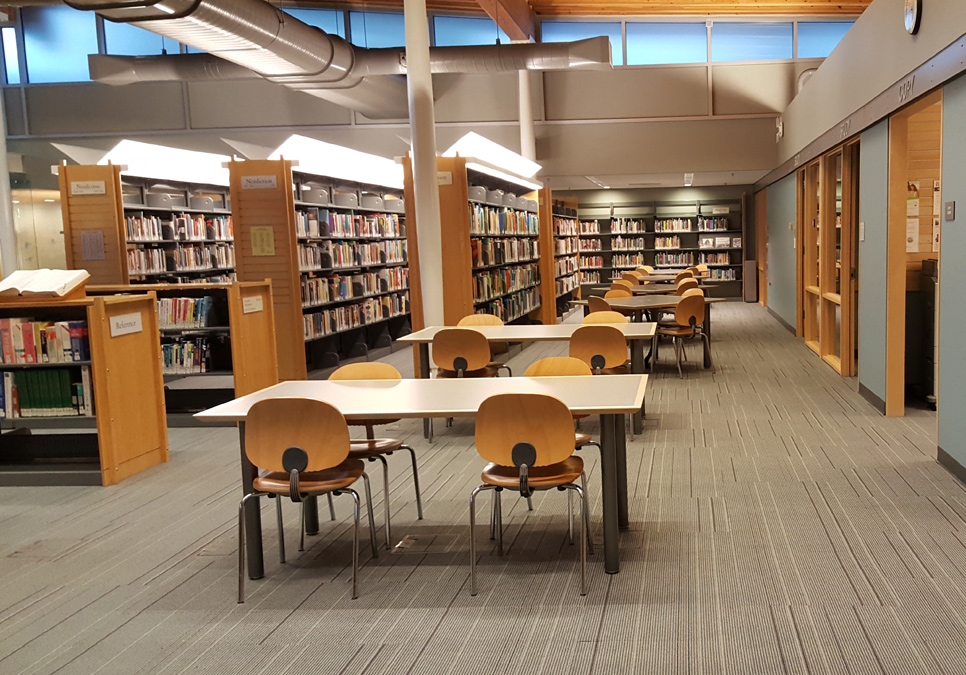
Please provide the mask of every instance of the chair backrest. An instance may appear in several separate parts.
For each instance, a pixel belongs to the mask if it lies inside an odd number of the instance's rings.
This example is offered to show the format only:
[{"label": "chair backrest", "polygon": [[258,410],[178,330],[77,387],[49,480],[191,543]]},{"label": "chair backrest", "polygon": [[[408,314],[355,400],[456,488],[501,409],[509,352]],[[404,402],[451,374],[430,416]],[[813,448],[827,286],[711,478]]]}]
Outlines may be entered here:
[{"label": "chair backrest", "polygon": [[365,380],[401,380],[402,376],[396,368],[386,363],[373,361],[348,364],[340,367],[329,375],[329,380],[338,381]]},{"label": "chair backrest", "polygon": [[637,285],[637,281],[630,281],[622,278],[622,279],[613,280],[611,286],[612,290],[616,288],[623,287],[628,289],[635,285]]},{"label": "chair backrest", "polygon": [[674,283],[678,283],[682,280],[688,278],[693,278],[693,274],[690,270],[686,270],[679,273],[675,276]]},{"label": "chair backrest", "polygon": [[467,328],[457,328],[444,328],[435,334],[432,345],[432,357],[436,366],[444,370],[455,371],[474,371],[485,367],[491,361],[491,351],[486,337],[478,331]]},{"label": "chair backrest", "polygon": [[613,325],[583,325],[572,334],[569,346],[569,355],[581,360],[596,371],[605,368],[610,368],[623,365],[627,359],[627,345],[623,333]]},{"label": "chair backrest", "polygon": [[681,295],[684,297],[689,297],[695,295],[699,296],[704,298],[704,292],[701,288],[693,287],[684,291]]},{"label": "chair backrest", "polygon": [[[252,405],[246,417],[245,434],[245,454],[257,468],[288,473],[293,468],[303,471],[319,471],[339,465],[347,458],[350,446],[348,425],[342,414],[331,404],[313,399],[297,398],[272,398],[259,401]],[[298,452],[286,454],[288,448],[300,448],[304,454]]]},{"label": "chair backrest", "polygon": [[699,285],[696,279],[692,278],[684,278],[677,284],[676,295],[683,295],[683,293],[689,289],[697,289]]},{"label": "chair backrest", "polygon": [[651,272],[648,270],[646,266],[642,266],[640,267],[639,267],[635,270],[640,277],[644,277],[648,276]]},{"label": "chair backrest", "polygon": [[696,265],[696,267],[699,271],[704,272],[708,271],[709,267],[706,263],[703,263]]},{"label": "chair backrest", "polygon": [[466,316],[459,320],[457,326],[461,327],[476,326],[500,326],[504,325],[504,321],[495,315],[483,313],[479,313]]},{"label": "chair backrest", "polygon": [[655,268],[649,265],[643,265],[639,267],[638,266],[637,271],[647,275],[654,274],[655,272]]},{"label": "chair backrest", "polygon": [[545,394],[508,393],[491,396],[481,403],[476,418],[475,443],[481,458],[502,466],[545,466],[558,463],[570,457],[574,451],[573,425],[571,412],[561,400]]},{"label": "chair backrest", "polygon": [[625,288],[614,288],[606,292],[604,296],[605,299],[614,298],[622,298],[633,297],[633,293]]},{"label": "chair backrest", "polygon": [[690,295],[682,298],[675,308],[675,322],[681,326],[690,326],[692,316],[696,325],[702,325],[704,321],[706,305],[705,300],[703,296]]},{"label": "chair backrest", "polygon": [[624,315],[618,312],[611,310],[601,311],[593,312],[583,317],[581,321],[582,325],[611,324],[624,324],[628,323],[628,318]]},{"label": "chair backrest", "polygon": [[525,377],[571,376],[591,376],[592,372],[589,366],[578,358],[566,356],[564,357],[547,357],[536,362],[530,365],[524,374]]},{"label": "chair backrest", "polygon": [[590,313],[611,311],[611,308],[605,299],[599,296],[588,296],[588,306]]},{"label": "chair backrest", "polygon": [[622,274],[621,280],[629,282],[634,285],[639,284],[641,275],[636,272],[632,271],[627,271]]}]

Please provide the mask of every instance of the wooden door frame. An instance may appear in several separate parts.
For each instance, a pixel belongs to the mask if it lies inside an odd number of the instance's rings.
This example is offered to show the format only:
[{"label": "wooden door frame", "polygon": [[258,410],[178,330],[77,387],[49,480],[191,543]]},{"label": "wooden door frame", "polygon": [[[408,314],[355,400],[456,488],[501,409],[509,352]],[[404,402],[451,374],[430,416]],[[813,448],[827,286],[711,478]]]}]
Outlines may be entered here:
[{"label": "wooden door frame", "polygon": [[856,364],[855,349],[857,341],[855,316],[858,310],[856,288],[858,282],[857,267],[858,250],[855,245],[858,214],[858,198],[859,140],[844,145],[843,151],[843,201],[842,262],[848,266],[844,270],[842,289],[842,346],[841,375],[853,377],[856,373]]}]

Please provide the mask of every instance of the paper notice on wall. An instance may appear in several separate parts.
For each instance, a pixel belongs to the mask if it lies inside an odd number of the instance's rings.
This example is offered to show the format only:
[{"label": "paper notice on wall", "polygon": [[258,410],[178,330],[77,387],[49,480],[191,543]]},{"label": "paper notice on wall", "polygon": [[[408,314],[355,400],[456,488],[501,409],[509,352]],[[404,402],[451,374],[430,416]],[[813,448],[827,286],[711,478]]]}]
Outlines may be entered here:
[{"label": "paper notice on wall", "polygon": [[907,217],[919,216],[920,196],[920,181],[909,181],[907,184]]},{"label": "paper notice on wall", "polygon": [[85,230],[81,232],[81,257],[83,261],[102,261],[106,259],[103,232],[99,230]]},{"label": "paper notice on wall", "polygon": [[942,217],[942,212],[941,185],[941,181],[935,180],[933,188],[933,215],[937,217]]},{"label": "paper notice on wall", "polygon": [[911,253],[917,253],[919,249],[918,245],[919,229],[919,221],[918,217],[907,217],[906,232],[906,252]]},{"label": "paper notice on wall", "polygon": [[938,215],[933,217],[932,222],[932,251],[938,253],[940,250],[940,245],[941,219]]},{"label": "paper notice on wall", "polygon": [[256,257],[270,257],[275,255],[274,230],[273,226],[252,226],[250,230],[252,249],[252,255]]}]

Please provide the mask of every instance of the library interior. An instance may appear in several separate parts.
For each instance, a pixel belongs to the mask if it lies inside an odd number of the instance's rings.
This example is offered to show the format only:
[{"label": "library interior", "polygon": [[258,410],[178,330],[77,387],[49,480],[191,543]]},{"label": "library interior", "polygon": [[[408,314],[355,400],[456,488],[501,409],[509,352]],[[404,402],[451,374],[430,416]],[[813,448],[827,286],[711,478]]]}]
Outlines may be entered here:
[{"label": "library interior", "polygon": [[953,354],[966,327],[954,254],[966,253],[966,202],[966,62],[966,3],[959,0],[365,0],[11,0],[0,5],[0,672],[5,674],[354,673],[964,673],[966,651],[966,360]]}]

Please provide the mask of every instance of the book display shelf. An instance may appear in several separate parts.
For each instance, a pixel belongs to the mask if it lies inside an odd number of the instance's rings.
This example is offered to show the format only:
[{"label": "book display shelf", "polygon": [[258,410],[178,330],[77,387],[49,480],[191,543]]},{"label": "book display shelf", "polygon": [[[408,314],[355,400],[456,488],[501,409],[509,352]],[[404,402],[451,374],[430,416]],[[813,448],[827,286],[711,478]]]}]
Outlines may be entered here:
[{"label": "book display shelf", "polygon": [[144,469],[169,460],[156,301],[154,293],[108,297],[87,298],[82,288],[64,298],[4,298],[0,303],[0,378],[3,382],[2,399],[0,485],[112,485]]},{"label": "book display shelf", "polygon": [[233,225],[227,187],[121,175],[120,165],[58,166],[68,267],[89,269],[93,284],[114,284],[230,282],[234,280],[235,259]]},{"label": "book display shelf", "polygon": [[[444,320],[446,325],[456,325],[462,317],[475,313],[488,313],[498,316],[506,323],[530,321],[530,315],[542,307],[540,270],[541,248],[537,194],[532,188],[510,180],[509,173],[499,178],[467,167],[467,158],[457,157],[437,157],[438,172],[446,178],[439,184],[442,248],[446,253],[443,259],[443,288]],[[407,223],[415,223],[411,159],[407,156],[404,160]],[[412,224],[409,228],[409,250],[412,261],[411,274],[412,288],[418,289],[418,272],[416,230]],[[414,328],[422,326],[422,309],[419,299],[413,302]]]},{"label": "book display shelf", "polygon": [[239,254],[237,265],[238,278],[243,281],[271,280],[275,303],[275,320],[279,375],[281,379],[306,379],[308,370],[333,367],[346,358],[366,356],[371,348],[391,346],[393,338],[410,332],[409,269],[405,218],[400,198],[391,196],[391,188],[294,171],[288,159],[230,162],[231,192]]},{"label": "book display shelf", "polygon": [[111,295],[149,290],[157,295],[158,320],[165,399],[168,413],[196,412],[271,385],[278,382],[274,313],[270,281],[224,284],[162,284],[131,286],[92,286],[87,289],[90,295]]},{"label": "book display shelf", "polygon": [[549,325],[554,323],[570,309],[569,301],[580,297],[579,246],[579,228],[575,198],[564,200],[553,199],[550,188],[545,186],[540,192],[541,246],[545,254],[541,260],[542,293],[543,301],[539,317],[542,323]]},{"label": "book display shelf", "polygon": [[687,267],[703,263],[709,266],[708,279],[720,282],[715,294],[723,297],[740,296],[742,291],[742,269],[744,258],[744,219],[743,198],[703,202],[657,202],[628,205],[597,206],[580,208],[578,218],[581,284],[604,284],[641,265],[650,265],[657,270]]}]

